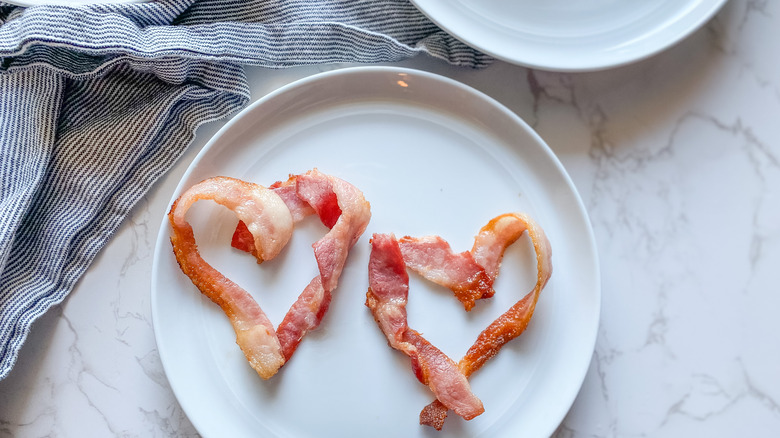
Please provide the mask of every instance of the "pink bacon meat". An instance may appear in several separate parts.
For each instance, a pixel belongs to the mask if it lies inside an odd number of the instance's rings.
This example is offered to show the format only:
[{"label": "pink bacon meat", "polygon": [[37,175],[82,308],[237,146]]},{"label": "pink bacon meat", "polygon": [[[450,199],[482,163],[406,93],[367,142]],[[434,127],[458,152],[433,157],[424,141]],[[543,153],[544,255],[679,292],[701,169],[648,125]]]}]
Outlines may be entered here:
[{"label": "pink bacon meat", "polygon": [[289,359],[306,333],[316,328],[326,312],[331,299],[331,292],[336,288],[350,249],[354,245],[365,230],[371,217],[370,206],[359,190],[352,185],[338,178],[324,174],[315,169],[294,178],[298,198],[308,203],[324,224],[331,229],[328,233],[312,245],[320,274],[312,280],[285,316],[277,330],[285,355]]},{"label": "pink bacon meat", "polygon": [[467,420],[476,417],[485,411],[482,403],[471,391],[468,381],[451,359],[427,341],[417,332],[409,327],[407,321],[406,306],[408,294],[408,277],[399,245],[394,236],[375,233],[371,241],[372,249],[369,264],[369,286],[366,303],[371,310],[375,320],[386,337],[390,346],[404,353],[410,357],[415,374],[420,382],[428,386],[442,404]]},{"label": "pink bacon meat", "polygon": [[[370,206],[360,191],[342,180],[322,173],[315,169],[305,174],[291,177],[287,181],[274,184],[271,189],[228,177],[215,177],[195,185],[174,202],[169,215],[172,228],[171,240],[175,256],[182,270],[203,293],[222,308],[236,331],[237,342],[251,365],[263,379],[269,379],[291,357],[300,341],[307,332],[317,327],[326,312],[349,250],[364,231],[370,218]],[[323,221],[331,223],[330,230],[315,246],[324,242],[338,252],[337,256],[318,263],[320,272],[303,291],[276,330],[251,295],[205,262],[199,254],[192,229],[184,216],[192,204],[201,199],[211,199],[235,212],[240,221],[233,239],[233,245],[252,253],[260,263],[276,256],[286,244],[292,234],[293,224],[309,214],[318,213]],[[304,197],[298,196],[299,179],[314,183],[319,189],[313,189]],[[316,198],[319,210],[308,203]]]},{"label": "pink bacon meat", "polygon": [[418,238],[413,238],[406,236],[398,240],[406,266],[414,270],[428,280],[452,290],[458,300],[462,302],[467,311],[472,309],[477,299],[491,297],[494,293],[492,286],[493,280],[481,265],[477,263],[470,252],[454,253],[448,242],[438,236],[429,236]]},{"label": "pink bacon meat", "polygon": [[227,177],[215,177],[196,184],[179,197],[173,204],[169,216],[172,229],[171,241],[176,259],[181,269],[202,293],[223,309],[236,333],[236,341],[251,365],[263,379],[267,379],[274,375],[284,362],[279,341],[273,326],[263,311],[249,293],[216,270],[202,258],[197,248],[193,230],[185,217],[186,213],[195,202],[202,199],[210,199],[232,210],[252,232],[258,263],[275,257],[286,244],[292,234],[293,222],[289,211],[280,197],[263,186]]},{"label": "pink bacon meat", "polygon": [[[480,333],[477,339],[457,365],[460,371],[466,378],[479,369],[491,358],[495,356],[504,345],[524,332],[532,317],[540,294],[552,274],[551,251],[549,242],[542,228],[527,215],[514,213],[499,216],[491,220],[478,234],[471,252],[477,262],[483,267],[493,281],[497,277],[504,250],[522,236],[523,232],[528,231],[536,254],[537,270],[537,278],[533,289]],[[440,431],[447,415],[448,406],[438,398],[422,410],[419,423],[431,426]]]}]

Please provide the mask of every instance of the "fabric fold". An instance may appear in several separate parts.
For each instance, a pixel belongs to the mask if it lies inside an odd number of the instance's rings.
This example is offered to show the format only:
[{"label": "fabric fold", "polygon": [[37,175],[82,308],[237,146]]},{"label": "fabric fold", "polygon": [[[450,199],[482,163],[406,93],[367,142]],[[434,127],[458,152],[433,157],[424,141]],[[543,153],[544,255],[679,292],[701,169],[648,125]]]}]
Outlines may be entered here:
[{"label": "fabric fold", "polygon": [[158,0],[149,2],[109,5],[16,7],[0,2],[0,380],[8,375],[35,319],[63,300],[139,199],[171,168],[193,140],[198,125],[234,114],[251,100],[243,66],[275,68],[328,63],[366,63],[398,61],[423,53],[464,67],[483,67],[492,60],[448,35],[423,16],[408,0],[349,1],[343,0],[249,0],[243,3],[229,0]]}]

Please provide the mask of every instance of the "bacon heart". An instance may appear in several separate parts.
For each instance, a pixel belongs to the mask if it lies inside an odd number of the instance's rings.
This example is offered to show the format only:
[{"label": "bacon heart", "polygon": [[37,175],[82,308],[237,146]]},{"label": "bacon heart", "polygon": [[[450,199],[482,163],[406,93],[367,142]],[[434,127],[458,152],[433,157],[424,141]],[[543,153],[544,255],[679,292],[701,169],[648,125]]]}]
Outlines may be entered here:
[{"label": "bacon heart", "polygon": [[[173,203],[169,216],[172,229],[171,243],[179,266],[203,294],[223,309],[236,333],[236,341],[252,367],[264,380],[272,377],[292,356],[302,338],[311,330],[316,328],[327,311],[331,298],[331,293],[336,287],[350,249],[363,233],[370,219],[370,206],[358,189],[343,180],[324,174],[315,169],[304,174],[290,177],[287,181],[275,183],[270,188],[228,177],[214,177],[192,186]],[[294,223],[311,214],[317,214],[330,231],[313,245],[319,272],[299,296],[276,329],[250,294],[207,263],[199,254],[192,229],[185,217],[187,211],[197,200],[210,199],[232,210],[240,220],[239,225],[233,237],[233,245],[253,254],[259,263],[274,258],[284,247],[292,235]]]},{"label": "bacon heart", "polygon": [[[468,421],[484,411],[481,401],[471,392],[467,379],[488,360],[497,354],[501,347],[524,332],[533,314],[538,299],[552,272],[550,244],[544,232],[528,215],[513,213],[496,217],[480,230],[471,251],[457,254],[453,253],[448,243],[439,237],[412,238],[408,236],[398,240],[391,234],[374,234],[371,240],[372,248],[369,263],[369,286],[366,303],[391,347],[403,352],[411,358],[412,368],[419,381],[429,387],[436,397],[435,401],[424,408],[420,415],[420,423],[441,430],[449,409]],[[492,286],[498,274],[502,258],[506,248],[517,240],[526,230],[531,238],[537,257],[537,280],[533,289],[485,329],[457,365],[448,357],[408,326],[405,307],[407,302],[409,277],[406,272],[407,267],[419,272],[423,277],[451,289],[467,310],[472,308],[475,300],[492,296],[494,292]]]}]

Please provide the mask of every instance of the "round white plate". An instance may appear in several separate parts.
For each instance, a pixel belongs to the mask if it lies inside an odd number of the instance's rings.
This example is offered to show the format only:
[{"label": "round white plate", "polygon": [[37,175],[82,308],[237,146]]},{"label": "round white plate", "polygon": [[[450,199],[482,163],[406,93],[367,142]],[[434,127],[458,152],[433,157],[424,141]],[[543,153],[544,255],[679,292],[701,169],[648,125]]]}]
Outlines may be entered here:
[{"label": "round white plate", "polygon": [[441,27],[467,44],[505,61],[534,68],[558,71],[586,71],[618,66],[648,57],[674,44],[693,32],[707,21],[725,4],[726,0],[513,0],[411,0],[420,10]]},{"label": "round white plate", "polygon": [[[175,196],[196,182],[215,175],[228,175],[267,185],[313,168],[345,179],[361,189],[372,206],[372,218],[367,230],[352,250],[329,310],[318,330],[305,337],[292,359],[271,379],[263,382],[245,361],[226,317],[180,273],[169,244],[169,225],[164,217],[155,254],[152,284],[152,310],[158,348],[170,384],[193,425],[206,437],[431,437],[433,430],[418,424],[419,411],[432,400],[430,391],[415,379],[406,356],[390,348],[365,305],[370,235],[378,232],[417,236],[437,234],[449,240],[455,250],[469,250],[478,229],[497,214],[515,211],[529,212],[545,229],[552,244],[554,272],[527,331],[472,376],[472,389],[486,406],[486,412],[468,423],[451,413],[440,436],[459,437],[546,436],[553,432],[572,404],[589,365],[595,341],[600,307],[599,273],[594,240],[586,213],[573,185],[555,155],[523,121],[489,97],[455,81],[416,70],[363,67],[321,74],[293,83],[263,98],[233,119],[206,145],[183,177]],[[236,220],[232,213],[210,202],[199,202],[188,215],[205,259],[253,294],[276,325],[305,285],[318,273],[310,245],[327,231],[314,216],[304,221],[280,256],[259,266],[252,257],[229,247]],[[451,293],[412,275],[409,308],[410,325],[457,361],[483,328],[533,287],[536,268],[531,244],[525,237],[507,251],[494,296],[467,314]]]}]

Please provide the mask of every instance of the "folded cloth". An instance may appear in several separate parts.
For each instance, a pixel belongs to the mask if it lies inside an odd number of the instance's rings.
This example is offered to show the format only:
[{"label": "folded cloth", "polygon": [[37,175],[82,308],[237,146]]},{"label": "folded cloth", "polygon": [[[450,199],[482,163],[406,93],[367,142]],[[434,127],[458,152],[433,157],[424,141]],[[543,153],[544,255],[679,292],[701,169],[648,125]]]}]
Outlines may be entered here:
[{"label": "folded cloth", "polygon": [[161,0],[110,5],[18,7],[0,2],[0,380],[9,374],[32,323],[52,306],[62,301],[132,208],[156,180],[168,170],[192,141],[195,129],[202,123],[225,117],[246,105],[251,97],[242,66],[251,65],[278,68],[308,64],[398,61],[423,52],[456,65],[479,67],[490,63],[490,58],[466,46],[437,28],[406,0]]}]

